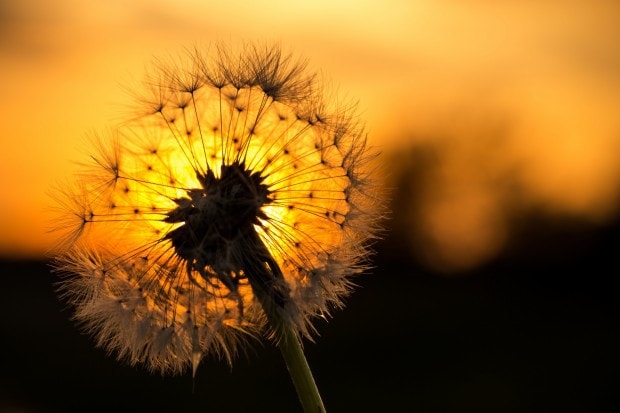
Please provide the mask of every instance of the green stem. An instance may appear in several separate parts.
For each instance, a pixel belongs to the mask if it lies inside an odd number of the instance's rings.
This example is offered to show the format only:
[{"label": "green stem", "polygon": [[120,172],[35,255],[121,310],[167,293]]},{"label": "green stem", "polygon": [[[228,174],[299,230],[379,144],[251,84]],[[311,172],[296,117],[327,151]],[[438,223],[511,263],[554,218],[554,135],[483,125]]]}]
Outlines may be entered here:
[{"label": "green stem", "polygon": [[258,298],[277,338],[279,347],[305,413],[325,413],[326,411],[301,345],[300,339],[290,322],[286,322],[281,314],[287,301],[291,299],[288,287],[284,281],[284,277],[277,263],[271,255],[268,249],[255,231],[250,231],[246,241],[249,245],[244,250],[257,252],[253,254],[244,255],[244,268],[253,291]]},{"label": "green stem", "polygon": [[320,394],[305,356],[299,339],[294,330],[290,326],[286,325],[282,327],[282,336],[278,344],[286,364],[304,411],[306,413],[326,413]]}]

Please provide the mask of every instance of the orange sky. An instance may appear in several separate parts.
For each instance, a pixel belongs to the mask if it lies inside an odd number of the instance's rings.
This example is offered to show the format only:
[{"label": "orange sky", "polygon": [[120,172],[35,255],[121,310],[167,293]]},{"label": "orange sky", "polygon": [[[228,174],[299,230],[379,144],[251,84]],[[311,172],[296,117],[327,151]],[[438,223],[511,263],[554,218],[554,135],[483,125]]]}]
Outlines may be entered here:
[{"label": "orange sky", "polygon": [[309,60],[341,94],[358,99],[372,142],[386,151],[434,143],[442,166],[429,177],[428,189],[419,194],[423,206],[411,220],[422,239],[429,240],[427,250],[415,252],[428,257],[429,263],[468,267],[499,250],[506,235],[506,204],[513,200],[495,178],[508,175],[519,190],[519,202],[536,205],[553,213],[568,214],[602,222],[618,207],[620,180],[620,8],[615,1],[490,2],[482,0],[437,2],[429,0],[260,2],[170,1],[154,0],[93,2],[30,0],[0,4],[0,113],[4,123],[0,141],[0,255],[39,255],[54,242],[47,232],[50,200],[45,193],[51,185],[68,178],[82,155],[85,134],[104,128],[121,117],[128,98],[121,85],[136,84],[152,56],[175,54],[184,47],[251,40],[275,41]]}]

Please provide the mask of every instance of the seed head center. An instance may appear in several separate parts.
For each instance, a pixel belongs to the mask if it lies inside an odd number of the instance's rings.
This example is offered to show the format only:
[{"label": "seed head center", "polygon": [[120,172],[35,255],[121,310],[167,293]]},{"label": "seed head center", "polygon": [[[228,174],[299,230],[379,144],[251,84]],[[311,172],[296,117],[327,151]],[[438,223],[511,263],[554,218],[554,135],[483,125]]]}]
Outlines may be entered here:
[{"label": "seed head center", "polygon": [[251,238],[255,225],[261,225],[260,219],[267,219],[260,207],[272,201],[269,197],[270,193],[259,172],[253,172],[247,169],[243,163],[235,162],[229,165],[222,165],[219,177],[211,170],[196,175],[202,187],[186,191],[189,196],[174,200],[178,207],[168,213],[165,222],[183,224],[167,234],[166,238],[170,239],[177,254],[188,262],[191,267],[200,271],[207,265],[216,271],[240,271],[243,264],[234,258],[240,254],[234,249],[239,247],[237,242],[240,238]]}]

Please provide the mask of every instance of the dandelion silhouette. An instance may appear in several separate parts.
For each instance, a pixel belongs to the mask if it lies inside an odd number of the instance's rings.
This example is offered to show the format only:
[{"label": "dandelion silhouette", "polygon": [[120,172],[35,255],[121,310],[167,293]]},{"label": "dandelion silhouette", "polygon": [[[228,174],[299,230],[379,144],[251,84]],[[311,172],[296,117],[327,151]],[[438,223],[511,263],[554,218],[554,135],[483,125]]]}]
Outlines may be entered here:
[{"label": "dandelion silhouette", "polygon": [[[247,46],[239,54],[220,46],[212,56],[190,51],[187,65],[161,63],[145,82],[145,92],[139,98],[138,115],[95,142],[97,149],[73,185],[63,189],[59,198],[64,212],[57,227],[69,232],[54,257],[54,267],[62,276],[60,286],[62,296],[76,307],[75,318],[97,337],[97,344],[132,364],[140,363],[163,373],[179,373],[191,367],[194,373],[206,353],[226,358],[230,364],[241,344],[266,332],[280,345],[305,408],[317,410],[321,399],[303,402],[303,380],[314,385],[299,346],[299,337],[313,338],[312,319],[327,316],[350,290],[351,276],[363,270],[379,213],[367,165],[372,156],[366,148],[365,136],[351,109],[325,103],[316,76],[306,74],[304,65],[283,54],[278,47]],[[295,379],[295,356],[309,377]]]}]

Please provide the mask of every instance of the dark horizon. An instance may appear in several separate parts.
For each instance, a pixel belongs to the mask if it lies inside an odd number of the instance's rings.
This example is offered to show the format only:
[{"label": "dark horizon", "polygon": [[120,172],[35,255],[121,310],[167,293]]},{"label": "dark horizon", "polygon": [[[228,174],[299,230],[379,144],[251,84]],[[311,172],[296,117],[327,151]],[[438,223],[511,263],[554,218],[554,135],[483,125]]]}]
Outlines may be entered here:
[{"label": "dark horizon", "polygon": [[[334,312],[332,320],[318,323],[319,335],[314,343],[305,342],[306,351],[328,411],[503,412],[603,412],[618,404],[617,375],[620,370],[618,312],[613,277],[620,273],[617,252],[620,241],[620,218],[604,226],[534,214],[519,222],[509,243],[501,254],[488,263],[459,276],[446,277],[425,268],[405,251],[405,243],[390,230],[377,245],[372,270],[356,279],[359,286],[347,300],[346,308]],[[140,367],[128,367],[94,346],[94,341],[70,320],[71,312],[54,294],[54,277],[44,261],[13,261],[4,259],[0,263],[4,285],[0,292],[3,305],[2,370],[0,377],[0,411],[48,412],[95,411],[254,411],[287,412],[300,410],[287,371],[275,346],[267,341],[257,343],[230,368],[225,362],[208,358],[200,365],[194,384],[189,371],[184,376],[163,378]]]}]

